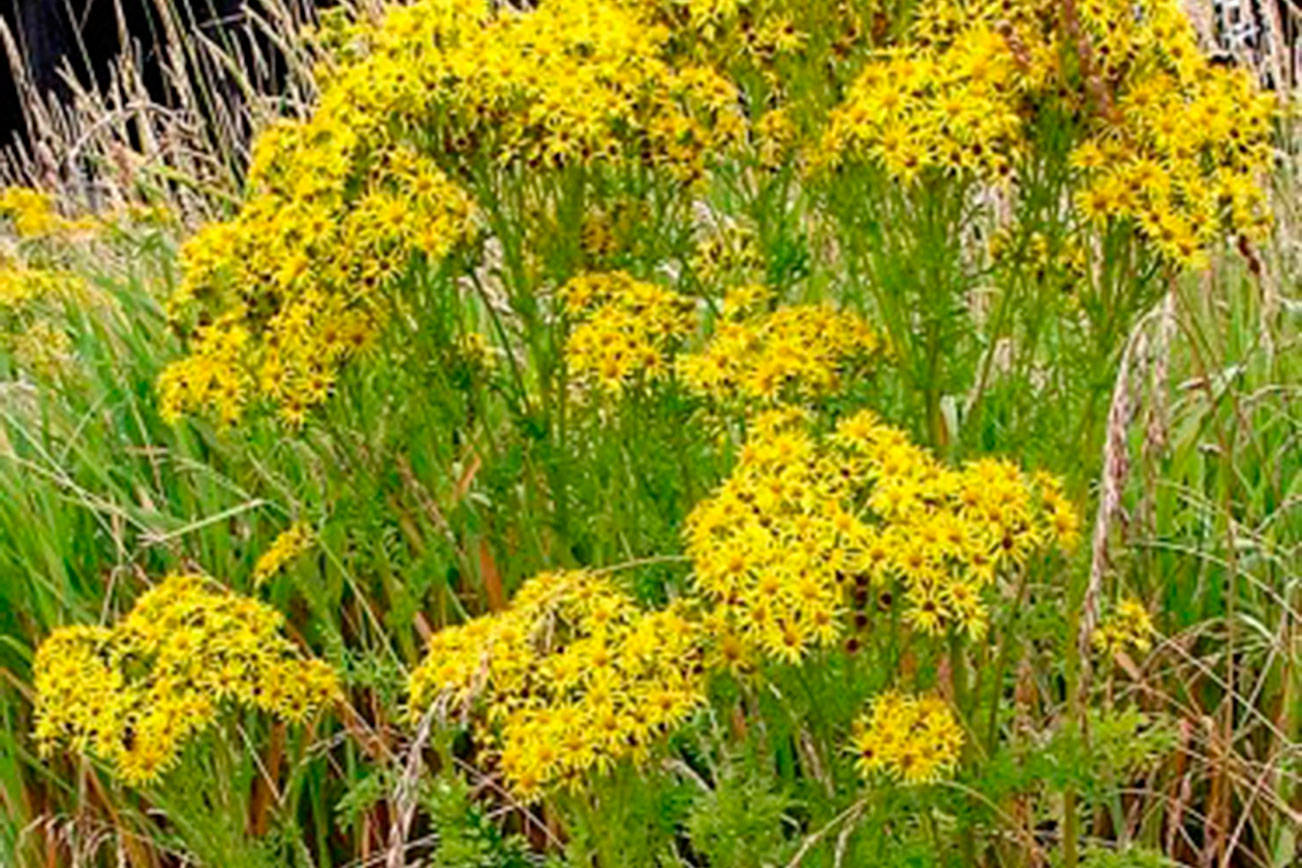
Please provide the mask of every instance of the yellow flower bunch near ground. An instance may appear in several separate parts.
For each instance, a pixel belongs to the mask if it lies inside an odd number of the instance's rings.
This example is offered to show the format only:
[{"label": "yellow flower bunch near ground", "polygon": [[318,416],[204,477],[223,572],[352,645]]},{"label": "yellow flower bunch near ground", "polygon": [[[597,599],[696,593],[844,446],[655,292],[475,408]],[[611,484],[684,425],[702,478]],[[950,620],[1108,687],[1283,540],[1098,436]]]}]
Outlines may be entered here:
[{"label": "yellow flower bunch near ground", "polygon": [[586,773],[606,770],[622,758],[645,759],[653,741],[704,702],[702,638],[699,623],[681,603],[661,611],[644,612],[607,577],[582,570],[542,573],[525,582],[507,609],[440,632],[431,639],[425,661],[412,673],[409,698],[412,716],[420,716],[437,701],[474,710],[481,734],[498,755],[505,780],[517,796],[530,801],[556,785],[580,786]]},{"label": "yellow flower bunch near ground", "polygon": [[568,282],[559,290],[566,309],[577,322],[566,342],[566,363],[577,382],[614,397],[634,383],[656,381],[668,375],[674,346],[696,329],[692,299],[651,283],[636,280],[622,271],[579,275]]},{"label": "yellow flower bunch near ground", "polygon": [[858,315],[819,305],[796,305],[765,313],[764,290],[752,285],[731,291],[724,304],[725,319],[720,321],[708,345],[701,351],[678,358],[678,373],[690,390],[718,402],[767,403],[805,401],[835,392],[844,383],[847,374],[866,365],[881,346],[876,332]]},{"label": "yellow flower bunch near ground", "polygon": [[718,607],[720,617],[744,643],[775,659],[795,663],[815,647],[831,645],[841,635],[848,596],[860,597],[868,586],[902,586],[906,621],[930,636],[958,630],[980,638],[989,623],[983,592],[1000,576],[1024,567],[1032,554],[1050,545],[1072,546],[1078,536],[1078,518],[1053,478],[1041,473],[1029,478],[1010,462],[986,458],[957,469],[946,468],[900,430],[883,423],[867,410],[842,420],[829,438],[814,437],[799,412],[785,408],[756,418],[737,467],[715,493],[697,506],[688,519],[687,539],[697,587]]},{"label": "yellow flower bunch near ground", "polygon": [[298,723],[338,694],[338,683],[332,668],[319,660],[304,659],[295,646],[281,635],[284,619],[280,613],[254,600],[229,593],[204,576],[172,575],[141,597],[131,611],[112,627],[76,626],[57,629],[39,646],[33,666],[36,695],[35,737],[44,756],[61,745],[77,752],[88,752],[109,763],[117,775],[132,786],[152,783],[173,766],[184,743],[215,720],[224,703],[238,702]]},{"label": "yellow flower bunch near ground", "polygon": [[964,740],[964,734],[953,713],[943,700],[935,696],[914,696],[891,690],[877,696],[871,703],[869,711],[855,721],[850,745],[857,756],[856,768],[865,779],[881,772],[908,785],[937,781],[956,767]]},{"label": "yellow flower bunch near ground", "polygon": [[1091,642],[1097,651],[1109,657],[1132,648],[1141,653],[1147,652],[1152,646],[1152,639],[1155,629],[1147,610],[1140,601],[1132,599],[1125,599],[1118,604],[1115,611],[1096,628],[1091,637]]}]

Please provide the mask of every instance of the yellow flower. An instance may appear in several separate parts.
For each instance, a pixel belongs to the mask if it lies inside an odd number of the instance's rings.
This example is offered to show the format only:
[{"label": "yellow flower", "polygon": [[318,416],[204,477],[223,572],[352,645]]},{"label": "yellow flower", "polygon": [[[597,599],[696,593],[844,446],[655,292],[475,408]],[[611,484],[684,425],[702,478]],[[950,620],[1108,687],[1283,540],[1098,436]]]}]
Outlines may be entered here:
[{"label": "yellow flower", "polygon": [[1137,600],[1127,598],[1121,601],[1111,616],[1103,621],[1095,630],[1091,637],[1092,644],[1099,652],[1110,657],[1131,648],[1141,653],[1147,652],[1152,646],[1152,638],[1156,632],[1146,608]]},{"label": "yellow flower", "polygon": [[56,629],[38,648],[33,668],[36,697],[34,736],[43,756],[60,746],[100,757],[127,783],[136,786],[152,783],[175,764],[183,743],[212,723],[223,704],[238,701],[292,721],[301,721],[337,696],[339,688],[334,671],[321,661],[303,659],[296,646],[281,635],[283,616],[261,603],[229,593],[201,575],[172,575],[142,596],[130,612],[112,627],[73,626]]},{"label": "yellow flower", "polygon": [[787,408],[755,416],[738,464],[719,488],[690,513],[685,531],[695,587],[715,606],[712,630],[746,646],[727,655],[738,662],[756,654],[785,662],[799,662],[814,648],[832,646],[841,634],[850,584],[902,585],[905,622],[931,637],[959,631],[979,640],[989,627],[983,593],[1002,571],[1024,567],[1032,553],[1052,542],[1063,544],[1074,530],[1074,514],[1061,496],[1061,483],[1044,472],[1029,477],[1008,461],[985,458],[956,470],[945,467],[903,433],[866,411],[842,418],[829,438],[813,437],[800,413]]},{"label": "yellow flower", "polygon": [[669,358],[674,348],[695,326],[690,300],[653,284],[639,281],[622,272],[579,275],[561,288],[560,295],[577,323],[566,341],[566,362],[577,382],[583,387],[599,389],[602,394],[615,396],[636,382],[662,380],[669,372]]},{"label": "yellow flower", "polygon": [[253,571],[254,585],[260,586],[277,573],[290,561],[302,554],[311,545],[312,537],[310,527],[305,522],[296,522],[277,536],[268,549],[258,558]]},{"label": "yellow flower", "polygon": [[23,239],[37,238],[64,233],[82,227],[77,221],[69,221],[55,211],[53,198],[48,193],[25,187],[8,187],[0,190],[0,214],[10,219],[17,235]]},{"label": "yellow flower", "polygon": [[645,760],[651,744],[705,701],[703,676],[704,638],[699,620],[681,603],[662,611],[644,612],[607,577],[585,571],[539,573],[524,584],[506,609],[432,636],[424,662],[413,672],[409,686],[410,713],[417,718],[436,703],[473,712],[477,728],[495,752],[512,791],[524,801],[534,800],[555,786],[581,787],[586,773],[607,771],[617,760]]},{"label": "yellow flower", "polygon": [[933,783],[954,770],[957,765],[964,740],[963,732],[947,704],[936,696],[912,696],[892,690],[879,695],[872,701],[869,711],[855,721],[850,746],[857,756],[856,768],[864,779],[881,773],[907,784]]},{"label": "yellow flower", "polygon": [[[905,186],[925,172],[971,173],[992,183],[1008,177],[1035,135],[1038,118],[1063,106],[1076,113],[1085,104],[1084,137],[1075,144],[1068,161],[1079,172],[1071,198],[1087,223],[1131,219],[1161,257],[1181,267],[1202,268],[1207,247],[1222,229],[1255,238],[1268,222],[1268,210],[1257,194],[1221,198],[1216,180],[1232,174],[1239,188],[1258,192],[1270,161],[1270,128],[1276,105],[1248,70],[1211,64],[1200,50],[1193,26],[1176,0],[1106,0],[1080,4],[1080,26],[1098,65],[1097,76],[1081,76],[1061,64],[1061,57],[1074,50],[1058,23],[1059,3],[1041,0],[972,4],[943,0],[920,5],[911,35],[879,52],[865,65],[842,103],[832,111],[813,165],[817,169],[854,161],[875,163]],[[1095,92],[1099,81],[1106,82],[1103,95]]]},{"label": "yellow flower", "polygon": [[870,325],[856,315],[817,305],[786,306],[767,314],[762,310],[767,293],[760,287],[747,285],[731,291],[725,300],[725,314],[738,321],[720,321],[708,345],[701,351],[679,357],[678,372],[689,389],[722,404],[733,401],[771,404],[784,400],[807,400],[834,392],[843,381],[843,376],[873,357],[881,345]]}]

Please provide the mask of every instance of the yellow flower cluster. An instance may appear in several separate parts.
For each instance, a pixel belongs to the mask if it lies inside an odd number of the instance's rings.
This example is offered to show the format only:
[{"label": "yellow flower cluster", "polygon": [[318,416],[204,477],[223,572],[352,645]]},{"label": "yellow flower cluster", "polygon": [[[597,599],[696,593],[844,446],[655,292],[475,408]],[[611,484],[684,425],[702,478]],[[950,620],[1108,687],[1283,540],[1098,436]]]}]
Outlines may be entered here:
[{"label": "yellow flower cluster", "polygon": [[865,364],[880,347],[878,336],[860,316],[813,304],[784,307],[770,313],[763,312],[764,298],[762,290],[752,285],[731,293],[725,301],[726,319],[719,322],[709,343],[702,351],[679,357],[678,372],[690,390],[719,402],[740,398],[744,402],[768,403],[810,400],[837,390],[847,374]]},{"label": "yellow flower cluster", "polygon": [[654,739],[687,717],[704,699],[700,625],[681,603],[660,611],[644,612],[607,577],[582,570],[542,573],[525,582],[507,609],[437,633],[431,640],[425,661],[411,674],[410,707],[415,717],[439,701],[476,710],[482,736],[495,750],[508,785],[521,799],[534,800],[551,786],[579,786],[583,773],[606,770],[621,758],[644,759]]},{"label": "yellow flower cluster", "polygon": [[278,573],[284,566],[307,550],[312,545],[312,531],[306,523],[300,521],[293,524],[275,538],[270,546],[259,557],[254,567],[253,576],[255,586],[261,585]]},{"label": "yellow flower cluster", "polygon": [[975,638],[984,634],[989,620],[982,593],[1000,575],[1024,566],[1031,554],[1051,544],[1070,546],[1078,539],[1078,519],[1054,479],[1043,473],[1029,478],[1009,462],[987,458],[954,470],[945,467],[898,429],[884,424],[867,410],[843,419],[829,438],[819,439],[810,434],[799,411],[784,409],[763,414],[755,421],[736,468],[717,491],[693,510],[687,525],[688,552],[695,565],[695,584],[716,606],[742,643],[778,660],[797,662],[813,647],[830,645],[840,634],[847,595],[870,584],[902,586],[906,621],[930,636],[960,629]]},{"label": "yellow flower cluster", "polygon": [[29,265],[0,255],[0,314],[9,313],[20,310],[30,303],[43,299],[74,295],[80,290],[83,281],[74,274],[63,270]]},{"label": "yellow flower cluster", "polygon": [[[205,227],[183,250],[184,281],[172,301],[172,315],[198,326],[190,357],[168,370],[161,387],[168,417],[205,409],[231,422],[255,396],[270,400],[293,425],[330,393],[337,369],[375,332],[386,310],[378,289],[403,272],[415,253],[436,261],[474,228],[470,197],[442,173],[434,157],[462,170],[475,165],[604,163],[651,164],[687,181],[702,176],[707,159],[746,138],[736,88],[708,65],[667,60],[671,29],[656,21],[650,5],[604,0],[557,0],[525,13],[497,4],[444,0],[421,0],[333,28],[323,39],[334,59],[320,69],[321,101],[310,119],[275,125],[257,138],[250,170],[250,196],[234,219]],[[203,330],[241,331],[241,353],[232,357],[224,341]]]},{"label": "yellow flower cluster", "polygon": [[794,410],[777,410],[758,416],[736,468],[711,497],[697,505],[687,520],[688,553],[695,565],[694,586],[715,606],[720,648],[736,663],[751,656],[752,649],[784,662],[797,662],[815,646],[835,643],[840,633],[844,594],[839,580],[849,566],[856,536],[866,531],[862,523],[841,505],[849,494],[848,486],[819,451],[819,444],[801,427],[803,417]]},{"label": "yellow flower cluster", "polygon": [[904,432],[880,422],[871,412],[865,411],[842,420],[833,436],[841,454],[841,474],[872,484],[864,501],[879,523],[860,551],[858,569],[875,582],[899,579],[904,589],[906,620],[925,633],[935,635],[958,628],[975,638],[985,634],[989,614],[980,596],[997,577],[1023,568],[1032,554],[1050,545],[1070,550],[1079,540],[1079,516],[1062,494],[1060,481],[1043,471],[1029,477],[1010,461],[990,457],[969,462],[959,469],[946,468],[926,450],[910,442]]},{"label": "yellow flower cluster", "polygon": [[72,359],[72,344],[60,320],[50,313],[58,311],[60,302],[84,300],[88,295],[86,282],[71,272],[54,267],[35,266],[0,253],[0,350],[9,353],[20,369],[45,379],[69,372]]},{"label": "yellow flower cluster", "polygon": [[856,768],[864,779],[881,772],[907,784],[933,783],[956,768],[964,740],[964,734],[949,706],[937,696],[913,696],[892,690],[879,695],[872,701],[868,712],[855,721],[851,744],[857,756]]},{"label": "yellow flower cluster", "polygon": [[1083,174],[1085,188],[1077,197],[1078,210],[1089,220],[1133,219],[1167,259],[1194,267],[1204,262],[1203,248],[1223,229],[1257,238],[1270,221],[1259,177],[1270,165],[1273,98],[1259,88],[1250,70],[1210,64],[1199,48],[1196,32],[1178,0],[1152,0],[1141,4],[1138,16],[1131,0],[1094,0],[1080,4],[1081,25],[1089,36],[1111,113],[1089,139],[1077,146],[1071,159]]},{"label": "yellow flower cluster", "polygon": [[227,701],[239,702],[298,723],[338,693],[336,675],[324,662],[302,658],[294,645],[280,635],[284,617],[257,601],[231,594],[200,575],[172,575],[141,597],[132,610],[113,627],[75,626],[57,629],[40,645],[35,660],[36,716],[34,734],[44,756],[61,744],[76,752],[89,752],[109,763],[117,775],[132,786],[152,783],[173,766],[185,741],[211,723]]},{"label": "yellow flower cluster", "polygon": [[633,383],[655,381],[668,375],[673,347],[695,329],[692,300],[651,283],[639,281],[622,272],[583,274],[570,280],[560,290],[562,301],[577,321],[566,342],[566,361],[575,380],[584,386],[598,388],[607,395],[616,396]]},{"label": "yellow flower cluster", "polygon": [[748,227],[729,223],[704,231],[698,240],[690,260],[692,272],[706,286],[721,284],[729,280],[749,280],[760,276],[764,263],[754,232]]},{"label": "yellow flower cluster", "polygon": [[942,2],[922,4],[910,41],[882,52],[866,66],[851,87],[844,102],[833,111],[823,135],[816,166],[835,166],[847,158],[862,156],[879,163],[891,176],[907,184],[929,168],[951,172],[972,171],[988,179],[1008,176],[1027,139],[1021,109],[1024,95],[1043,86],[1057,63],[1057,48],[1041,36],[1044,14],[1037,15],[1026,0],[1005,3]]},{"label": "yellow flower cluster", "polygon": [[247,327],[220,322],[199,329],[191,356],[168,366],[159,380],[162,415],[169,421],[176,422],[185,410],[201,408],[216,413],[225,424],[233,423],[240,417],[252,386],[252,377],[245,366],[249,335]]},{"label": "yellow flower cluster", "polygon": [[69,371],[72,358],[72,344],[66,332],[47,321],[38,321],[13,336],[7,342],[15,359],[21,367],[41,377],[54,377]]},{"label": "yellow flower cluster", "polygon": [[[666,57],[673,62],[701,64],[722,72],[738,83],[745,83],[749,139],[735,153],[740,162],[771,171],[793,164],[800,154],[807,126],[822,119],[821,107],[827,94],[839,90],[842,70],[858,66],[846,61],[851,52],[867,45],[861,13],[881,15],[874,3],[820,0],[792,4],[789,0],[626,0],[671,34],[666,44]],[[828,87],[830,76],[839,86]]]},{"label": "yellow flower cluster", "polygon": [[112,298],[94,288],[79,266],[87,255],[100,256],[106,251],[102,242],[113,240],[109,231],[123,232],[149,218],[139,209],[118,209],[91,217],[67,218],[57,212],[52,195],[25,187],[0,188],[0,217],[6,225],[3,234],[7,243],[0,250],[0,352],[13,359],[19,369],[44,379],[73,373],[74,356],[68,330],[68,311],[81,311],[113,305]]},{"label": "yellow flower cluster", "polygon": [[365,54],[332,72],[322,108],[364,123],[395,116],[435,132],[447,153],[462,157],[482,154],[501,164],[519,160],[538,165],[630,159],[665,166],[687,179],[699,175],[706,155],[741,137],[744,129],[734,86],[705,64],[672,65],[665,58],[671,30],[654,20],[650,4],[591,0],[556,0],[523,14],[494,4],[443,0],[426,0],[389,9],[378,26],[362,21],[343,37],[348,46],[365,45]]},{"label": "yellow flower cluster", "polygon": [[783,108],[774,108],[762,114],[752,125],[752,148],[756,160],[761,167],[770,170],[776,170],[785,165],[795,153],[799,140],[799,131],[789,112]]},{"label": "yellow flower cluster", "polygon": [[1152,640],[1155,630],[1149,614],[1142,603],[1133,599],[1125,599],[1119,603],[1112,615],[1096,628],[1091,637],[1092,644],[1097,651],[1109,657],[1124,651],[1130,647],[1141,653],[1147,652],[1152,646]]},{"label": "yellow flower cluster", "polygon": [[910,182],[926,170],[972,170],[987,180],[1010,175],[1039,118],[1049,111],[1081,116],[1081,138],[1070,156],[1080,181],[1074,200],[1086,220],[1132,219],[1165,258],[1190,267],[1202,263],[1204,248],[1223,227],[1250,236],[1259,234],[1269,221],[1259,177],[1270,160],[1269,139],[1273,102],[1247,70],[1212,65],[1199,49],[1196,34],[1179,0],[1092,0],[1076,4],[1079,11],[1070,27],[1056,0],[1007,0],[971,3],[948,1],[922,5],[909,38],[869,62],[830,118],[814,165],[835,166],[850,158],[869,158],[901,182]]},{"label": "yellow flower cluster", "polygon": [[24,187],[7,187],[0,190],[0,215],[10,219],[15,233],[20,239],[31,239],[70,234],[93,228],[96,224],[92,218],[74,219],[65,218],[55,210],[53,198],[47,193]]},{"label": "yellow flower cluster", "polygon": [[196,410],[212,412],[228,423],[238,419],[250,401],[259,396],[277,405],[286,423],[296,425],[331,393],[339,367],[367,346],[385,315],[379,290],[403,270],[417,253],[436,261],[472,229],[472,206],[467,196],[443,175],[433,162],[400,145],[379,142],[369,146],[325,115],[320,115],[302,126],[284,125],[265,133],[257,142],[250,183],[254,193],[234,219],[202,228],[183,248],[184,279],[168,305],[175,318],[194,316],[200,321],[188,357],[169,366],[159,382],[164,414],[172,420]]}]

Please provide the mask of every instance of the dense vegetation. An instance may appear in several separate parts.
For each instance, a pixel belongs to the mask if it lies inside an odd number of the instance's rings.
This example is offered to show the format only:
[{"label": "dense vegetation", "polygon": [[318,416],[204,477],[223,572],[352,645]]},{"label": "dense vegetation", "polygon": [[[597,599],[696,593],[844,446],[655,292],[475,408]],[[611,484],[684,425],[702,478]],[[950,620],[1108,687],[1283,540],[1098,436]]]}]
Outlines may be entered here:
[{"label": "dense vegetation", "polygon": [[[1297,864],[1300,821],[1302,443],[1295,159],[1289,103],[1244,67],[1211,61],[1177,0],[810,0],[546,0],[530,11],[469,0],[418,0],[351,13],[337,9],[300,38],[315,59],[311,108],[263,127],[238,190],[142,171],[86,209],[30,188],[0,193],[7,231],[0,290],[0,857],[24,865],[736,866]],[[211,218],[192,226],[197,187]]]}]

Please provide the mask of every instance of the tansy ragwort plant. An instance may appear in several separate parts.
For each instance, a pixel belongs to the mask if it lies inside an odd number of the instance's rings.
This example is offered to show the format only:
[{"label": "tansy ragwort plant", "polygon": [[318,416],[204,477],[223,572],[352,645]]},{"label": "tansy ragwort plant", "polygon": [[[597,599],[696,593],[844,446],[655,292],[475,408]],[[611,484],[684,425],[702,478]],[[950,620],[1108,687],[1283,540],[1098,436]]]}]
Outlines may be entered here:
[{"label": "tansy ragwort plant", "polygon": [[48,381],[73,372],[73,353],[66,325],[69,313],[80,314],[111,306],[105,296],[86,274],[86,262],[99,261],[111,251],[127,246],[117,242],[168,224],[170,219],[163,209],[136,205],[107,209],[98,214],[69,217],[59,212],[52,195],[25,187],[0,188],[0,222],[11,234],[0,249],[0,346],[13,361],[15,370],[0,373],[0,378],[27,378]]},{"label": "tansy ragwort plant", "polygon": [[723,318],[715,322],[707,343],[694,352],[680,352],[705,326],[693,299],[650,283],[634,280],[623,272],[580,274],[559,289],[573,327],[565,345],[565,359],[576,386],[598,387],[610,398],[636,382],[647,385],[676,374],[689,392],[732,410],[814,401],[833,395],[854,375],[866,373],[879,348],[877,334],[861,316],[817,305],[774,306],[773,293],[760,284],[747,284],[727,291],[722,303]]},{"label": "tansy ragwort plant", "polygon": [[323,662],[304,658],[293,644],[280,635],[285,616],[262,603],[230,593],[211,580],[197,575],[172,575],[141,597],[129,613],[112,626],[77,626],[58,629],[40,645],[34,663],[36,695],[35,738],[46,755],[57,746],[87,752],[107,762],[122,779],[137,786],[154,783],[175,764],[187,740],[213,723],[226,707],[241,703],[298,723],[335,698],[339,689],[334,671]]},{"label": "tansy ragwort plant", "polygon": [[1151,648],[1154,634],[1154,628],[1150,615],[1139,600],[1126,599],[1119,602],[1114,612],[1098,626],[1091,636],[1091,642],[1095,649],[1109,657],[1129,649],[1145,652]]},{"label": "tansy ragwort plant", "polygon": [[1071,547],[1077,539],[1079,518],[1062,496],[1058,482],[1043,473],[1030,479],[1011,463],[986,459],[955,471],[943,466],[900,431],[865,411],[841,420],[828,440],[813,436],[792,411],[782,410],[758,417],[733,474],[688,519],[688,548],[699,589],[718,606],[725,622],[748,644],[770,656],[795,663],[813,648],[840,640],[848,602],[857,597],[861,609],[869,589],[901,591],[906,620],[923,634],[939,635],[957,631],[980,639],[989,624],[983,593],[1002,573],[1021,569],[1035,550],[1049,543]]},{"label": "tansy ragwort plant", "polygon": [[374,336],[381,313],[377,292],[419,252],[437,260],[470,229],[471,206],[467,197],[428,159],[400,145],[371,149],[356,143],[341,128],[318,135],[310,129],[289,128],[264,136],[250,176],[252,195],[233,222],[208,226],[186,244],[184,281],[170,302],[179,317],[192,307],[204,312],[196,324],[194,352],[165,371],[159,385],[166,413],[173,418],[188,410],[209,410],[228,423],[237,420],[254,395],[274,401],[287,423],[300,424],[307,410],[329,396],[339,365],[363,349]]},{"label": "tansy ragwort plant", "polygon": [[13,246],[0,250],[0,345],[7,349],[21,372],[39,377],[57,374],[64,370],[70,354],[67,334],[59,326],[52,311],[64,303],[84,305],[89,294],[87,282],[70,267],[70,258],[62,248],[68,239],[89,234],[102,225],[101,221],[89,218],[68,219],[58,213],[50,196],[29,188],[11,187],[0,191],[0,216],[8,221],[15,237]]},{"label": "tansy ragwort plant", "polygon": [[[870,62],[832,113],[819,155],[834,165],[848,159],[873,158],[896,180],[907,185],[936,170],[991,179],[1014,177],[1038,146],[1036,120],[1052,112],[1076,112],[1076,136],[1068,160],[1081,172],[1075,206],[1087,221],[1133,221],[1161,254],[1181,264],[1194,264],[1222,227],[1258,239],[1267,219],[1259,178],[1269,162],[1268,133],[1273,104],[1245,70],[1210,64],[1199,49],[1193,28],[1177,0],[1141,3],[1107,0],[1065,4],[1020,0],[1009,3],[929,3],[920,11],[909,40],[877,62]],[[1064,82],[1078,82],[1061,103]]]},{"label": "tansy ragwort plant", "polygon": [[[834,220],[836,237],[896,350],[910,403],[925,421],[930,442],[941,444],[960,434],[982,436],[983,418],[945,420],[945,396],[963,396],[960,412],[974,413],[992,391],[1015,410],[1010,434],[1022,440],[1046,401],[1059,403],[1082,422],[1061,432],[1037,430],[1038,439],[1071,449],[1094,437],[1102,417],[1090,392],[1035,373],[1065,358],[1087,370],[1111,371],[1121,338],[1182,269],[1201,267],[1209,251],[1227,234],[1251,252],[1270,224],[1260,181],[1269,164],[1273,103],[1246,70],[1210,63],[1198,48],[1196,35],[1178,0],[1018,3],[922,3],[905,36],[866,62],[810,148],[809,184]],[[972,242],[982,237],[1016,239],[1009,254],[991,263]],[[1000,288],[987,297],[979,290],[991,276]]]},{"label": "tansy ragwort plant", "polygon": [[411,714],[419,719],[436,700],[447,714],[471,714],[483,724],[475,730],[498,755],[505,778],[517,796],[530,801],[559,784],[582,789],[588,776],[626,758],[641,763],[649,757],[657,739],[705,701],[701,625],[683,606],[658,612],[643,612],[610,576],[574,571],[536,575],[525,583],[506,610],[439,633],[431,641],[425,662],[413,672],[410,687]]},{"label": "tansy ragwort plant", "polygon": [[763,285],[749,284],[729,290],[723,301],[724,318],[716,323],[708,344],[697,352],[680,356],[677,369],[687,390],[732,409],[790,403],[805,403],[837,394],[853,377],[867,375],[880,350],[878,334],[861,316],[818,305],[781,306],[769,311],[772,295]]},{"label": "tansy ragwort plant", "polygon": [[[695,605],[682,600],[663,611],[643,611],[607,576],[581,572],[543,574],[528,581],[507,609],[435,635],[410,684],[411,715],[420,717],[436,702],[445,719],[470,713],[517,796],[532,801],[559,782],[582,789],[588,771],[605,771],[622,758],[644,761],[654,741],[705,703],[708,672],[752,672],[760,662],[801,664],[814,649],[840,643],[850,627],[851,599],[872,586],[882,590],[901,583],[907,622],[924,635],[984,636],[988,621],[982,592],[1002,573],[1022,568],[1035,548],[1075,542],[1077,520],[1053,479],[1041,473],[1033,481],[1007,462],[983,461],[953,472],[866,411],[843,420],[827,443],[809,434],[800,411],[778,410],[759,416],[737,467],[718,492],[701,504],[688,521],[688,552],[695,565]],[[884,745],[880,762],[866,760],[865,771],[892,764],[907,781],[925,780],[956,763],[959,731],[945,706],[880,699],[869,732]],[[896,741],[939,739],[930,752]],[[924,731],[913,735],[916,716]]]},{"label": "tansy ragwort plant", "polygon": [[338,365],[368,340],[386,315],[381,293],[419,252],[435,263],[474,230],[472,197],[444,171],[469,171],[485,159],[490,166],[647,162],[684,178],[699,177],[705,156],[741,132],[733,87],[706,66],[675,67],[660,57],[670,31],[620,3],[554,2],[528,15],[439,0],[390,9],[377,26],[364,21],[334,33],[336,65],[323,70],[321,103],[309,121],[281,125],[260,136],[250,171],[250,196],[234,220],[209,226],[186,245],[186,278],[171,304],[178,316],[197,316],[196,350],[166,373],[160,386],[170,414],[206,408],[233,422],[254,397],[269,399],[294,424],[329,394]]},{"label": "tansy ragwort plant", "polygon": [[260,585],[282,570],[289,563],[310,548],[312,541],[312,531],[305,522],[296,522],[276,537],[269,548],[260,555],[254,566],[253,578],[255,585]]},{"label": "tansy ragwort plant", "polygon": [[673,350],[695,327],[692,300],[650,283],[637,281],[621,271],[612,273],[580,275],[565,284],[559,291],[575,325],[566,342],[565,358],[577,386],[599,389],[608,395],[616,395],[636,379],[649,384],[668,375]]},{"label": "tansy ragwort plant", "polygon": [[926,782],[952,770],[958,760],[964,736],[951,711],[944,701],[934,696],[912,696],[889,691],[874,698],[869,712],[856,720],[853,747],[857,754],[856,768],[866,777],[881,771],[909,783]]},{"label": "tansy ragwort plant", "polygon": [[[358,16],[328,15],[317,30],[319,102],[305,120],[274,124],[257,137],[242,202],[184,242],[165,314],[183,349],[165,361],[163,314],[149,307],[134,370],[158,400],[112,416],[125,382],[68,403],[71,433],[37,455],[77,456],[84,431],[140,429],[128,453],[153,479],[95,500],[103,476],[50,474],[53,496],[112,511],[82,542],[96,558],[218,556],[249,570],[249,584],[328,640],[336,670],[299,652],[276,609],[193,575],[166,578],[117,623],[57,629],[33,659],[37,744],[96,756],[117,778],[157,796],[199,732],[238,708],[297,723],[336,706],[341,725],[294,769],[276,821],[319,865],[340,858],[486,865],[448,825],[433,789],[462,776],[481,823],[580,864],[698,864],[715,853],[753,853],[753,864],[899,860],[1038,863],[1058,841],[1071,864],[1086,816],[1100,838],[1129,836],[1140,800],[1125,784],[1167,741],[1138,740],[1107,789],[1095,771],[1137,727],[1162,734],[1162,715],[1123,711],[1130,694],[1109,684],[1103,713],[1078,680],[1079,530],[1116,357],[1140,313],[1233,235],[1251,258],[1270,223],[1258,177],[1269,163],[1270,102],[1243,71],[1207,62],[1175,0],[888,3],[755,0],[546,0],[529,9],[472,0],[414,0]],[[0,274],[0,314],[27,325],[33,301],[59,292],[65,262],[33,255]],[[1127,599],[1093,632],[1093,649],[1130,670],[1129,651],[1161,650],[1145,602]],[[8,193],[0,205],[30,251],[77,227],[33,193]],[[759,849],[704,815],[733,798],[732,785],[773,809]],[[255,512],[269,505],[299,520],[268,543]],[[155,501],[175,499],[175,523],[153,528]]]},{"label": "tansy ragwort plant", "polygon": [[[487,228],[507,239],[500,211],[509,199],[491,175],[525,165],[540,174],[565,167],[644,167],[690,183],[753,145],[769,155],[782,114],[742,108],[810,94],[808,63],[838,47],[797,27],[794,11],[769,3],[552,2],[526,14],[487,5],[430,0],[325,29],[320,103],[307,121],[281,124],[260,136],[250,171],[250,196],[233,220],[208,227],[186,246],[186,279],[173,300],[174,313],[193,329],[193,356],[170,369],[162,384],[170,414],[205,408],[232,422],[254,397],[271,400],[295,424],[330,392],[338,366],[385,320],[384,290],[419,252],[435,263],[474,231],[474,199],[481,198]],[[1267,163],[1270,107],[1245,72],[1207,63],[1176,0],[1066,4],[1021,0],[1013,3],[927,3],[891,46],[870,57],[820,129],[809,123],[803,153],[815,182],[822,176],[860,197],[858,208],[882,208],[881,196],[842,183],[848,166],[874,164],[908,194],[961,203],[976,183],[993,185],[1032,205],[1057,186],[1069,193],[1076,211],[1051,214],[1053,239],[1138,233],[1166,262],[1194,266],[1222,229],[1258,238],[1266,220],[1258,178]],[[936,230],[961,230],[965,208],[892,215],[902,231],[864,235],[886,257],[923,244],[914,254],[950,261],[933,245]],[[957,259],[954,268],[930,266],[927,292],[953,295],[967,280]],[[892,337],[906,349],[904,307],[878,294]],[[866,43],[859,15],[842,7],[818,10]],[[926,331],[925,369],[935,368],[944,311]],[[874,266],[877,290],[892,290],[893,277]],[[845,215],[843,230],[862,234],[862,219]],[[1103,279],[1101,263],[1091,262],[1092,284]],[[847,254],[862,255],[846,237]]]}]

